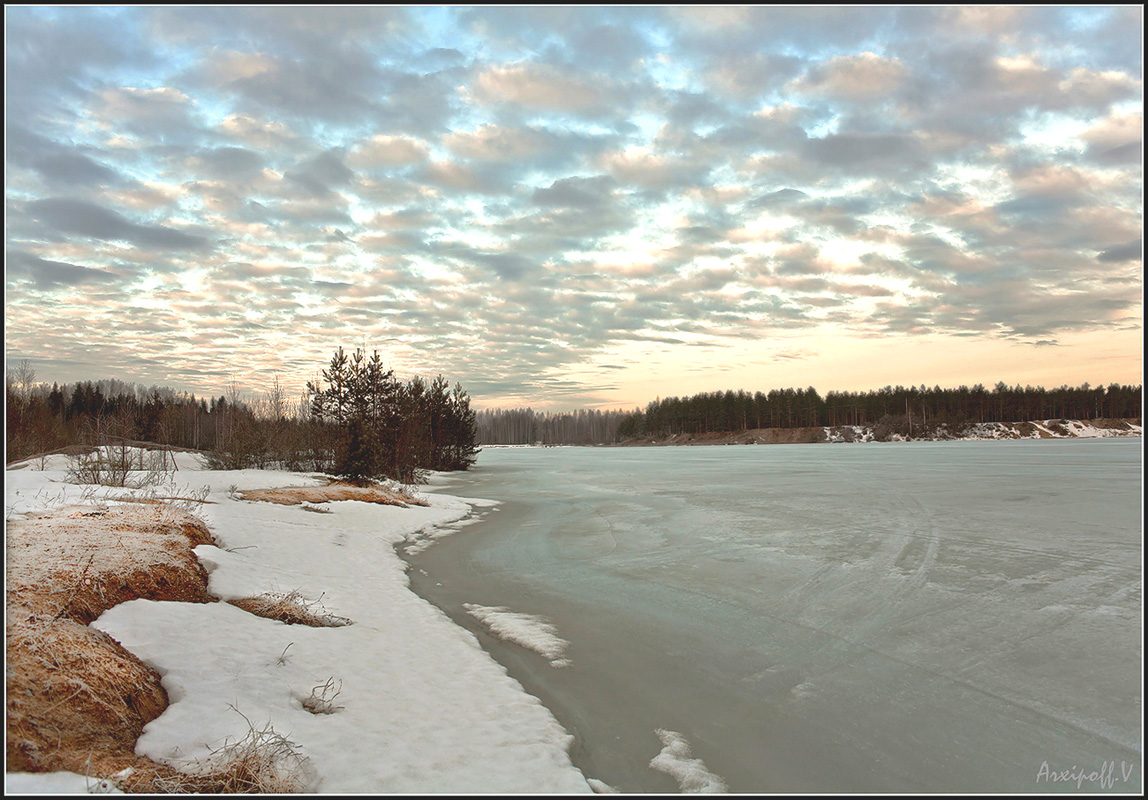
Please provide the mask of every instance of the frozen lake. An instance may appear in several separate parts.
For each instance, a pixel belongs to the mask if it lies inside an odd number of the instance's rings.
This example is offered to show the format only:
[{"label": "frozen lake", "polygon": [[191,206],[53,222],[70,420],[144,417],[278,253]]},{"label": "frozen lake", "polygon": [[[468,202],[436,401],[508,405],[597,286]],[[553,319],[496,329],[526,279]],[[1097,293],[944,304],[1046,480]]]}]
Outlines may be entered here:
[{"label": "frozen lake", "polygon": [[[663,748],[656,729],[680,732],[698,758],[734,792],[921,792],[1140,791],[1142,782],[1142,439],[639,448],[487,449],[472,472],[449,476],[444,492],[503,501],[499,510],[409,559],[413,587],[469,629],[577,737],[571,755],[587,775],[624,791],[677,791],[679,780],[648,765]],[[565,668],[519,645],[496,640],[464,604],[546,617],[568,643]]]}]

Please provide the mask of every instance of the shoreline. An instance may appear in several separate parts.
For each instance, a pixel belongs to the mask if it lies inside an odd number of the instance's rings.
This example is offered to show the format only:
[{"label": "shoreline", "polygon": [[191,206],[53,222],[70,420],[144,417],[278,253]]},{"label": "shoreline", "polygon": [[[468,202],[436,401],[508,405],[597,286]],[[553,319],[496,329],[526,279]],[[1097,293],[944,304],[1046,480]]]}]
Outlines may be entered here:
[{"label": "shoreline", "polygon": [[646,435],[607,446],[618,447],[748,445],[756,444],[875,443],[938,441],[983,441],[1029,439],[1086,439],[1142,436],[1141,418],[1077,420],[1053,419],[1006,423],[974,423],[952,431],[943,425],[933,427],[927,435],[911,435],[904,424],[896,427],[876,425],[816,426],[785,428],[756,428],[733,432],[679,433],[662,436]]},{"label": "shoreline", "polygon": [[[673,777],[646,767],[662,746],[655,735],[656,725],[629,719],[609,721],[594,708],[594,688],[579,673],[579,655],[575,655],[570,668],[561,667],[526,645],[503,638],[466,611],[467,599],[499,604],[497,608],[532,609],[538,598],[524,583],[509,591],[505,580],[493,587],[488,575],[479,574],[468,561],[444,569],[454,558],[438,559],[435,546],[406,554],[396,545],[399,558],[409,565],[409,590],[443,614],[450,622],[473,636],[487,656],[521,687],[523,692],[537,699],[571,738],[567,753],[570,761],[597,793],[630,793],[677,794],[684,790]],[[628,656],[622,645],[625,635],[612,632],[615,646],[608,649],[616,656]],[[578,615],[596,618],[593,608],[579,605]],[[560,636],[569,632],[574,627],[567,622],[559,625]],[[634,676],[634,692],[644,679]],[[606,746],[605,738],[613,738],[613,746]],[[634,668],[629,675],[640,676],[641,672]],[[607,632],[597,628],[599,637]]]},{"label": "shoreline", "polygon": [[[459,791],[588,793],[593,790],[566,755],[569,737],[538,699],[528,694],[465,632],[409,589],[404,562],[394,553],[396,543],[430,539],[481,509],[481,501],[428,492],[426,507],[343,501],[292,505],[240,499],[242,492],[301,483],[300,475],[274,471],[179,471],[177,481],[203,490],[203,519],[218,544],[197,546],[194,559],[206,569],[210,596],[225,601],[290,591],[314,611],[338,620],[338,626],[314,627],[266,618],[231,602],[187,603],[134,600],[114,605],[90,625],[160,672],[170,702],[135,741],[135,753],[191,771],[251,734],[289,745],[305,788],[327,792],[429,793]],[[9,519],[88,497],[86,487],[62,482],[61,471],[9,470],[6,503]],[[38,791],[85,780],[82,761],[73,776],[44,772],[6,772],[6,786]],[[125,489],[98,490],[94,499],[108,506],[133,505]],[[121,776],[91,775],[115,785]],[[123,544],[112,539],[112,550],[123,551]]]}]

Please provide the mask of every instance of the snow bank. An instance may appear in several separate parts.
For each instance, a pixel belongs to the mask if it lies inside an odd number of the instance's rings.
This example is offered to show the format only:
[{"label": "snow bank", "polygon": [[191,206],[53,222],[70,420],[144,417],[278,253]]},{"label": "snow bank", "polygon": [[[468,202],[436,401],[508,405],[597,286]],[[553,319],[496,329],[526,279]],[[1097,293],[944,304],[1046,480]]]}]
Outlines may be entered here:
[{"label": "snow bank", "polygon": [[[1124,420],[1108,421],[1116,424],[1111,426],[1099,425],[1077,420],[1051,419],[1016,423],[989,422],[972,424],[957,431],[951,431],[942,425],[924,438],[930,440],[973,440],[980,441],[1010,439],[1076,438],[1104,438],[1134,436],[1142,436],[1142,426]],[[828,427],[823,428],[825,443],[867,443],[876,441],[872,427],[852,425]],[[901,442],[910,441],[907,436],[894,432],[885,439],[890,442]]]},{"label": "snow bank", "polygon": [[[220,546],[202,545],[195,550],[209,572],[209,591],[226,600],[279,591],[296,591],[355,624],[336,628],[309,628],[256,617],[227,603],[198,604],[136,600],[112,608],[93,623],[160,672],[171,706],[147,727],[136,745],[139,753],[189,770],[224,744],[268,724],[300,747],[313,769],[312,790],[336,793],[556,793],[592,791],[585,778],[569,761],[570,738],[547,710],[483,651],[474,637],[409,590],[405,567],[393,548],[399,543],[422,538],[433,527],[463,520],[472,509],[464,500],[436,493],[426,496],[429,506],[406,508],[351,502],[330,504],[330,514],[307,513],[302,507],[238,500],[240,490],[304,484],[309,479],[296,474],[254,470],[217,472],[202,470],[176,472],[182,496],[209,486],[201,513]],[[7,472],[6,513],[26,513],[127,490],[71,486],[63,472],[23,470]],[[304,704],[327,684],[338,687],[334,713],[313,714]]]},{"label": "snow bank", "polygon": [[464,603],[463,608],[499,639],[516,643],[543,656],[549,660],[552,667],[565,667],[571,665],[571,661],[563,655],[570,643],[557,635],[557,629],[546,617],[515,612],[503,607],[488,607],[476,604]]}]

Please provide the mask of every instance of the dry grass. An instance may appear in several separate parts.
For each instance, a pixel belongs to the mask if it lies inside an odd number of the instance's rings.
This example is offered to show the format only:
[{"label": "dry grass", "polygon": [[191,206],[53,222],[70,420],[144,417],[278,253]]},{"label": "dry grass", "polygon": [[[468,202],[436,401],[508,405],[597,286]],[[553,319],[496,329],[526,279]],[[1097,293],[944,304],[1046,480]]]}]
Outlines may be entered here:
[{"label": "dry grass", "polygon": [[339,627],[352,624],[352,620],[329,613],[322,608],[321,599],[310,600],[295,590],[287,593],[270,592],[251,597],[228,601],[233,605],[258,616],[290,624],[300,624],[315,627]]},{"label": "dry grass", "polygon": [[298,745],[277,732],[269,723],[259,730],[245,716],[249,731],[243,738],[233,741],[228,740],[209,757],[187,765],[191,771],[163,775],[153,781],[153,791],[167,793],[201,793],[224,794],[255,793],[300,793],[306,791],[313,780],[313,769]]},{"label": "dry grass", "polygon": [[287,505],[296,505],[304,503],[319,503],[350,500],[402,507],[413,505],[426,506],[427,502],[416,495],[413,490],[399,484],[389,485],[377,484],[369,486],[360,486],[339,482],[333,482],[325,486],[293,487],[243,491],[239,495],[241,499],[268,502]]},{"label": "dry grass", "polygon": [[344,706],[335,706],[334,701],[341,692],[342,684],[340,680],[337,684],[332,676],[323,684],[315,686],[308,697],[298,697],[304,709],[313,714],[333,714],[344,709]]},{"label": "dry grass", "polygon": [[191,515],[161,504],[148,504],[127,508],[70,507],[52,514],[10,522],[6,532],[6,600],[10,619],[20,619],[22,606],[40,612],[55,605],[52,614],[86,624],[119,603],[138,598],[192,602],[213,602],[206,589],[208,575],[192,551],[199,544],[215,544],[211,535],[203,523]]},{"label": "dry grass", "polygon": [[159,716],[168,705],[159,675],[110,637],[87,624],[118,603],[137,598],[213,603],[206,590],[207,576],[191,548],[214,541],[204,524],[189,514],[166,504],[151,503],[124,508],[74,507],[24,520],[9,521],[6,533],[6,771],[47,772],[68,771],[91,776],[127,792],[187,792],[208,793],[301,791],[305,786],[305,763],[296,746],[267,727],[221,748],[190,775],[135,754],[135,743],[147,723]]}]

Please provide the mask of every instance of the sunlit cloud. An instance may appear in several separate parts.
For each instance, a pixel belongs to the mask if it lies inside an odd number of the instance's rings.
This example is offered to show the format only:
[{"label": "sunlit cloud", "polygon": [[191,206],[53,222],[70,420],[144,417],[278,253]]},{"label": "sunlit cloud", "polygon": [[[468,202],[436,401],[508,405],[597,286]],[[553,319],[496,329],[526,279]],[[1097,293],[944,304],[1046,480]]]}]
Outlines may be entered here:
[{"label": "sunlit cloud", "polygon": [[298,391],[339,345],[377,347],[402,375],[443,373],[471,391],[479,407],[514,402],[541,408],[640,404],[659,394],[792,385],[863,390],[892,383],[1105,382],[1136,382],[1142,369],[1142,10],[1098,7],[1085,18],[1058,7],[696,7],[235,7],[11,8],[6,14],[6,354],[31,360],[45,381],[116,377],[218,395],[231,375],[253,393],[275,374]]}]

